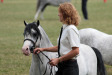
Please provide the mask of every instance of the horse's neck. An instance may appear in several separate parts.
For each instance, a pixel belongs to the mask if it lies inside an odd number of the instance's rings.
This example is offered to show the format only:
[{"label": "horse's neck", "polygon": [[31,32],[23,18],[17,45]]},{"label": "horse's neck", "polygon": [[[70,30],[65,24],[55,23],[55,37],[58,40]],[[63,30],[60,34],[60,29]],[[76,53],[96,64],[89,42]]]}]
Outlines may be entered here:
[{"label": "horse's neck", "polygon": [[[52,47],[53,46],[48,37],[44,30],[40,25],[39,27],[42,37],[40,46],[41,48],[45,48]],[[55,52],[43,52],[50,58],[56,58],[57,57],[57,53]]]},{"label": "horse's neck", "polygon": [[[44,30],[40,25],[39,28],[42,36],[40,46],[40,48],[45,48],[52,47],[53,46],[48,37]],[[40,61],[40,66],[41,68],[39,69],[44,70],[45,70],[46,65],[49,61],[41,52],[39,55],[43,63],[42,65]],[[49,59],[56,57],[56,53],[54,53],[44,52],[46,51],[42,52],[49,57]],[[45,73],[48,75],[50,72],[50,70],[49,70]],[[42,72],[42,74],[43,74],[43,73]]]},{"label": "horse's neck", "polygon": [[39,27],[40,31],[42,36],[40,46],[41,48],[52,47],[53,46],[48,37],[44,30],[40,25]]}]

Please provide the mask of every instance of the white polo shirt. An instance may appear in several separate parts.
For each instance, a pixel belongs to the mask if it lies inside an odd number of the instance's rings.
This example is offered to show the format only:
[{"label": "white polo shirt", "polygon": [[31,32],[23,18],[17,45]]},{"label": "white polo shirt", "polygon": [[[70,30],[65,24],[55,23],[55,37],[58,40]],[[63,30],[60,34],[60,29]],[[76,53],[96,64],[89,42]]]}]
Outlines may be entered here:
[{"label": "white polo shirt", "polygon": [[[64,23],[63,27],[63,31],[61,36],[60,45],[60,55],[62,56],[66,54],[72,50],[72,47],[79,47],[80,45],[80,39],[79,32],[75,25],[65,25]],[[74,58],[76,57],[72,58],[72,59],[76,59]]]}]

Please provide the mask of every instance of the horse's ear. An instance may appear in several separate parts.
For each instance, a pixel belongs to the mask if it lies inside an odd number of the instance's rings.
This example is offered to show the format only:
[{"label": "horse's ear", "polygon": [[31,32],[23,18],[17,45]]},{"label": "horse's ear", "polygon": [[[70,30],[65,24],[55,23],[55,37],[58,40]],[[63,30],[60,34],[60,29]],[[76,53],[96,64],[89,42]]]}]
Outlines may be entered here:
[{"label": "horse's ear", "polygon": [[25,20],[24,23],[24,25],[27,26],[28,24],[28,22],[27,24]]},{"label": "horse's ear", "polygon": [[40,24],[40,21],[38,19],[37,21],[37,26],[41,25]]}]

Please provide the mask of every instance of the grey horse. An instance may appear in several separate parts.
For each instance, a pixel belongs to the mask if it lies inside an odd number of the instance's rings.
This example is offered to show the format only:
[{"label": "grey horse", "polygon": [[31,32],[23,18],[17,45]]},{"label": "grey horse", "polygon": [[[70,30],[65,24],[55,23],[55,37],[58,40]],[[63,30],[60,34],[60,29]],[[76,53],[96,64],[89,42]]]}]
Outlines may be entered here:
[{"label": "grey horse", "polygon": [[35,20],[36,20],[40,12],[41,12],[41,19],[45,19],[43,17],[43,11],[45,10],[46,6],[50,5],[55,6],[59,6],[60,3],[69,2],[72,0],[38,0],[37,3],[37,7],[35,16]]},{"label": "grey horse", "polygon": [[105,64],[111,65],[112,67],[112,35],[107,34],[98,30],[91,28],[86,28],[79,30],[80,36],[80,40],[82,44],[85,44],[90,46],[93,47],[97,48],[101,53],[103,57]]}]

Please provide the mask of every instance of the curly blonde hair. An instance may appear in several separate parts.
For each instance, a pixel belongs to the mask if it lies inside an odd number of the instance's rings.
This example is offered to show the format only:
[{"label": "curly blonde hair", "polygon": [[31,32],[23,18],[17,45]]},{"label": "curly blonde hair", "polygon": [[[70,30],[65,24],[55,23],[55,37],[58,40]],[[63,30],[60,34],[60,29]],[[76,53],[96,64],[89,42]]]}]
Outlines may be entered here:
[{"label": "curly blonde hair", "polygon": [[59,7],[59,12],[62,13],[62,21],[63,23],[68,25],[73,24],[76,26],[78,26],[80,19],[80,17],[76,9],[71,3],[67,2],[60,4]]}]

